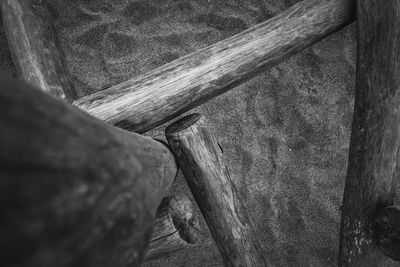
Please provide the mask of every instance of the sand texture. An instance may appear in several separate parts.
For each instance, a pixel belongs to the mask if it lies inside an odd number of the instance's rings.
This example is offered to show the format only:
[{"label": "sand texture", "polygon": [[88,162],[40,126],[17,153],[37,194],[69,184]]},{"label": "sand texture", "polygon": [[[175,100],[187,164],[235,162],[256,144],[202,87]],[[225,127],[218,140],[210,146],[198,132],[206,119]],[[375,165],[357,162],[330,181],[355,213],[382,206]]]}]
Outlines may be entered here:
[{"label": "sand texture", "polygon": [[[208,102],[192,111],[204,114],[228,158],[228,166],[259,237],[267,257],[277,266],[336,266],[337,260],[342,196],[345,182],[354,97],[355,57],[355,27],[351,25],[231,91]],[[80,97],[101,90],[150,70],[242,31],[273,16],[297,2],[292,0],[143,0],[139,1],[119,0],[48,0],[51,12],[67,63]],[[151,261],[143,266],[222,266],[221,258],[213,241],[209,241],[165,259]],[[3,30],[0,34],[1,49],[0,54],[1,61],[0,69],[14,73]],[[174,190],[189,192],[181,175],[177,180]],[[161,133],[168,123],[148,133],[153,136]]]}]

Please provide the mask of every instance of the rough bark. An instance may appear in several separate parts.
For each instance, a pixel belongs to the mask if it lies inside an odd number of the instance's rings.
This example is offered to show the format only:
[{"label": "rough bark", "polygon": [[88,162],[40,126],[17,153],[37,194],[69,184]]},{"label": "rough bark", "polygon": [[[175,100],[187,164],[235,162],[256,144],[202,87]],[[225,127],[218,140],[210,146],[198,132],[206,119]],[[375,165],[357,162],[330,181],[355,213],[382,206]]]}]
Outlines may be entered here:
[{"label": "rough bark", "polygon": [[175,161],[171,152],[166,146],[152,139],[114,127],[90,116],[81,111],[47,95],[23,82],[0,79],[0,212],[2,216],[0,223],[0,249],[2,253],[2,266],[39,266],[43,267],[58,266],[136,266],[141,262],[145,248],[151,236],[152,227],[158,206],[173,182],[177,171]]},{"label": "rough bark", "polygon": [[344,266],[387,266],[386,257],[379,252],[373,239],[375,218],[379,209],[393,204],[395,182],[399,176],[399,169],[398,165],[400,144],[400,38],[400,4],[399,0],[380,1],[374,0],[358,0],[357,5],[357,28],[358,34],[355,103],[349,154],[349,159],[343,203],[341,227],[339,265]]},{"label": "rough bark", "polygon": [[375,241],[380,250],[387,256],[397,261],[400,261],[400,206],[390,206],[380,210],[377,217],[375,221],[375,231],[374,235]]},{"label": "rough bark", "polygon": [[77,98],[76,92],[71,82],[62,51],[59,48],[58,40],[54,30],[50,16],[46,6],[41,0],[2,0],[1,5],[2,17],[6,34],[13,60],[20,78],[25,80],[34,86],[56,97],[63,99],[68,102],[71,102]]},{"label": "rough bark", "polygon": [[204,119],[200,114],[192,114],[180,120],[169,126],[166,130],[166,134],[168,142],[176,157],[179,165],[182,170],[191,191],[206,221],[212,235],[220,251],[226,266],[266,266],[266,261],[263,255],[262,249],[255,235],[245,210],[240,200],[236,189],[229,175],[227,168],[223,159],[222,152],[217,142],[207,129]]},{"label": "rough bark", "polygon": [[199,219],[193,205],[190,200],[186,195],[179,194],[165,198],[158,209],[156,218],[151,239],[145,254],[145,259],[148,260],[170,256],[179,251],[196,245],[205,239],[199,223]]},{"label": "rough bark", "polygon": [[303,49],[345,26],[354,20],[354,1],[344,0],[306,0],[295,5],[279,15],[244,32],[184,57],[171,62],[150,72],[89,96],[76,100],[74,104],[96,117],[121,127],[142,133],[151,129],[229,90],[259,73],[277,64]]}]

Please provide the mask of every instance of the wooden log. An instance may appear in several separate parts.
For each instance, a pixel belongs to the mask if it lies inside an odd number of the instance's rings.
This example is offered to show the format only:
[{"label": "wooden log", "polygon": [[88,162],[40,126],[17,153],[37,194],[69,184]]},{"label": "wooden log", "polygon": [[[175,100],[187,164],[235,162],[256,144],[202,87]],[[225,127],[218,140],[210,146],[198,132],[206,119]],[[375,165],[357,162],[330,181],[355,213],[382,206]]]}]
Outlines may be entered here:
[{"label": "wooden log", "polygon": [[12,80],[0,79],[0,211],[2,218],[0,222],[0,249],[2,253],[2,266],[39,266],[43,267],[58,266],[137,266],[142,260],[145,248],[151,236],[152,228],[157,208],[169,189],[175,177],[177,170],[174,157],[166,146],[149,138],[117,128],[92,117],[61,101],[51,97],[38,90],[33,90],[28,84]]},{"label": "wooden log", "polygon": [[352,129],[349,153],[349,160],[344,195],[341,226],[339,266],[388,266],[383,255],[379,251],[373,241],[375,216],[379,209],[393,204],[395,182],[399,176],[400,122],[400,39],[395,37],[400,35],[400,0],[379,1],[373,0],[357,0],[357,6],[357,59],[355,101]]},{"label": "wooden log", "polygon": [[375,221],[375,230],[374,235],[375,241],[382,253],[391,258],[397,261],[400,261],[400,206],[390,206],[380,210]]},{"label": "wooden log", "polygon": [[199,223],[199,219],[189,198],[186,195],[180,194],[168,197],[163,200],[158,210],[153,230],[152,236],[145,254],[145,259],[147,260],[171,256],[175,253],[184,249],[195,246],[205,239]]},{"label": "wooden log", "polygon": [[206,221],[212,235],[220,251],[226,266],[266,266],[266,261],[264,258],[262,250],[253,231],[252,227],[240,200],[236,189],[230,177],[226,166],[222,156],[222,152],[217,142],[207,129],[204,118],[198,114],[192,114],[170,125],[166,130],[166,135],[168,142],[176,157],[191,191]]},{"label": "wooden log", "polygon": [[53,27],[49,12],[44,3],[40,0],[2,0],[1,5],[2,17],[7,38],[14,63],[20,78],[25,80],[34,86],[54,96],[65,100],[70,103],[77,98],[77,94],[71,82],[62,51],[59,48],[59,43]]},{"label": "wooden log", "polygon": [[171,62],[152,71],[97,93],[82,98],[74,102],[74,105],[103,120],[124,128],[140,133],[145,132],[225,92],[268,68],[272,67],[296,53],[350,23],[354,20],[354,1],[344,0],[306,0],[295,5],[279,15],[244,32]]}]

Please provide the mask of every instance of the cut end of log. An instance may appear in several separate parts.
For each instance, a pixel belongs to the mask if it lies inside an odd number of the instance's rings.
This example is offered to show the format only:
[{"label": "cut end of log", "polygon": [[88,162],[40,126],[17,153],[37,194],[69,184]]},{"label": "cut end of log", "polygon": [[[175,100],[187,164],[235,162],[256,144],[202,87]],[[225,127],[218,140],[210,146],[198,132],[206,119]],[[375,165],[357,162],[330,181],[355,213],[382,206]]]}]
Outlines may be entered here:
[{"label": "cut end of log", "polygon": [[169,203],[169,207],[172,219],[173,222],[181,238],[190,244],[197,244],[203,241],[204,237],[199,227],[199,222],[194,209],[192,202],[184,195],[176,195],[171,198]]},{"label": "cut end of log", "polygon": [[375,231],[374,236],[376,244],[383,254],[397,261],[400,261],[400,206],[389,206],[379,211],[375,221]]},{"label": "cut end of log", "polygon": [[202,118],[202,115],[198,113],[194,113],[184,117],[178,120],[166,128],[165,132],[167,136],[169,135],[173,135],[186,129],[193,125]]},{"label": "cut end of log", "polygon": [[179,251],[193,246],[205,241],[206,237],[199,223],[199,218],[195,211],[193,204],[187,196],[183,194],[179,194],[163,199],[158,210],[151,239],[146,252],[145,260],[161,258],[170,256]]}]

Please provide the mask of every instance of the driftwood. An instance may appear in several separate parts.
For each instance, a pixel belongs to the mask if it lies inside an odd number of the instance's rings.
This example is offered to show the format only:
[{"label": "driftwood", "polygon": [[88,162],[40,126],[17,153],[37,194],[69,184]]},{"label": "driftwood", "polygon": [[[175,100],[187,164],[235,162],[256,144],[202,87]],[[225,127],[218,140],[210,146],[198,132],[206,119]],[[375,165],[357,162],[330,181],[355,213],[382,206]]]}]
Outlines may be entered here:
[{"label": "driftwood", "polygon": [[145,254],[145,259],[148,260],[170,256],[179,251],[196,245],[205,239],[199,223],[199,219],[196,214],[193,205],[190,200],[186,195],[179,194],[165,198],[158,209],[152,236]]},{"label": "driftwood", "polygon": [[220,251],[226,266],[265,266],[266,264],[261,247],[258,242],[255,236],[250,222],[239,198],[235,187],[230,177],[222,156],[222,152],[217,142],[207,129],[204,119],[200,114],[192,114],[170,125],[166,130],[166,135],[168,142],[176,157],[191,191],[206,221],[212,235]]},{"label": "driftwood", "polygon": [[339,263],[342,266],[386,266],[385,257],[379,251],[373,241],[375,216],[380,209],[393,204],[395,181],[399,178],[400,120],[400,39],[396,37],[400,36],[400,0],[381,1],[371,0],[359,0],[357,8],[357,28],[358,32],[355,104],[349,154],[349,162],[344,195],[342,214]]},{"label": "driftwood", "polygon": [[6,34],[13,60],[20,78],[25,80],[37,88],[39,88],[49,94],[65,100],[70,103],[78,97],[69,76],[63,54],[59,47],[58,40],[52,25],[49,13],[46,6],[39,0],[2,0],[1,5],[2,17]]},{"label": "driftwood", "polygon": [[173,155],[166,146],[152,139],[114,127],[90,116],[21,82],[7,79],[0,79],[0,212],[2,216],[0,223],[0,249],[2,253],[2,266],[50,266],[136,266],[141,262],[145,248],[151,236],[152,227],[158,206],[173,182],[177,171]]},{"label": "driftwood", "polygon": [[375,221],[375,230],[374,235],[375,241],[381,252],[382,252],[389,257],[397,261],[400,261],[400,206],[390,206],[380,210]]},{"label": "driftwood", "polygon": [[142,133],[147,131],[225,92],[252,77],[260,72],[277,64],[310,45],[350,23],[354,20],[354,1],[344,0],[306,0],[295,5],[279,15],[244,32],[167,64],[150,72],[97,93],[82,98],[74,102],[76,106],[101,119],[121,127]]}]

